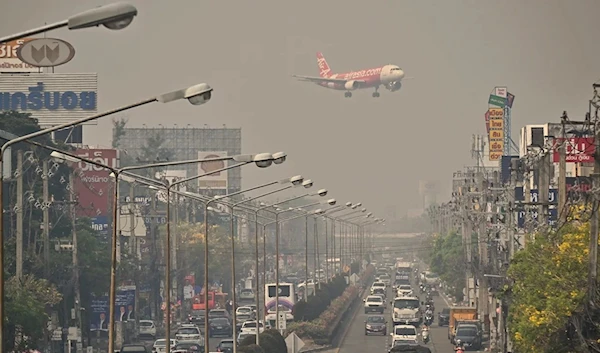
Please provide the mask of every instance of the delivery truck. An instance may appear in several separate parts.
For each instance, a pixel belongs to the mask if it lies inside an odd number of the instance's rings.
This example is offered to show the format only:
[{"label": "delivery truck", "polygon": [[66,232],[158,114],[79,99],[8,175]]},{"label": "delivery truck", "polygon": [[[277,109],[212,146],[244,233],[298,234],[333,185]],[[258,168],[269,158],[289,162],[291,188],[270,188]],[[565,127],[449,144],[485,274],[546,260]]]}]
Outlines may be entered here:
[{"label": "delivery truck", "polygon": [[453,338],[457,322],[460,321],[477,320],[477,309],[474,307],[450,307],[449,321],[448,328],[448,339],[451,340]]}]

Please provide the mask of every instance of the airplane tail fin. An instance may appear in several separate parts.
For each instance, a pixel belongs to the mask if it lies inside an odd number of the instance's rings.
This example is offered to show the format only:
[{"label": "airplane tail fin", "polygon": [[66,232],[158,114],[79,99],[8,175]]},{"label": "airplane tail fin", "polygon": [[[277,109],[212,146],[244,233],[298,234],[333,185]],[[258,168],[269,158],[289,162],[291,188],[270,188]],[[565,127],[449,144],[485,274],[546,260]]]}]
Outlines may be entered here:
[{"label": "airplane tail fin", "polygon": [[322,77],[326,77],[330,76],[331,70],[325,58],[321,52],[317,52],[317,62],[319,69],[319,75]]}]

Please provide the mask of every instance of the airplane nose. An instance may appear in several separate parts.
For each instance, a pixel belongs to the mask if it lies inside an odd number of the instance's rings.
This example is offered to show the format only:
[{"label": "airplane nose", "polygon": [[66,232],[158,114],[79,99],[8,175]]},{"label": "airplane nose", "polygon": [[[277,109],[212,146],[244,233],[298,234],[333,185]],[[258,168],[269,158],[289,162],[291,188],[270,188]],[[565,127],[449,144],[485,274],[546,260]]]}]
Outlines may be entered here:
[{"label": "airplane nose", "polygon": [[405,74],[403,70],[399,70],[397,74],[398,75],[398,79],[403,79],[405,76]]}]

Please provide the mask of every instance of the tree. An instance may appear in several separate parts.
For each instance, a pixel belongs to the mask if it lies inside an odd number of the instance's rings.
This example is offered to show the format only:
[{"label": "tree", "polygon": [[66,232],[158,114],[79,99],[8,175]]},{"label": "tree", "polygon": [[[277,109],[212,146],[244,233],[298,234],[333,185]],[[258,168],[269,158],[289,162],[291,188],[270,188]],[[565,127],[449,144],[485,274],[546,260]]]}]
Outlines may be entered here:
[{"label": "tree", "polygon": [[279,331],[280,330],[274,329],[269,329],[264,331],[263,330],[263,334],[269,335],[275,340],[277,344],[277,348],[278,352],[284,353],[287,352],[287,345],[284,338]]},{"label": "tree", "polygon": [[241,353],[265,353],[265,352],[262,347],[253,343],[254,344],[244,345],[240,345],[238,348],[238,352]]},{"label": "tree", "polygon": [[281,351],[277,339],[272,335],[268,333],[263,331],[263,332],[259,334],[259,343],[260,347],[264,350],[265,353],[283,353],[288,351]]},{"label": "tree", "polygon": [[466,266],[464,262],[464,256],[462,240],[462,236],[456,232],[452,232],[446,235],[439,235],[434,238],[433,243],[433,248],[430,265],[431,270],[439,275],[441,280],[445,282],[449,288],[449,293],[459,301],[463,301],[463,290],[465,287],[465,278],[464,274]]},{"label": "tree", "polygon": [[9,279],[6,284],[6,300],[5,305],[6,311],[5,340],[5,346],[9,352],[14,349],[21,350],[35,348],[46,333],[45,328],[49,318],[45,310],[47,305],[51,306],[60,302],[62,298],[60,293],[56,289],[54,285],[43,279],[38,279],[30,275],[25,275],[21,281],[14,276]]},{"label": "tree", "polygon": [[588,318],[592,313],[585,313],[583,309],[587,287],[587,266],[589,235],[589,222],[577,224],[566,224],[558,233],[538,234],[533,241],[528,242],[524,250],[516,253],[509,268],[508,275],[513,284],[505,287],[505,297],[510,303],[508,321],[516,352],[530,353],[566,351],[575,352],[582,343],[580,338],[586,331],[580,327],[576,330],[573,324],[581,314]]},{"label": "tree", "polygon": [[129,120],[125,118],[122,118],[118,119],[114,119],[112,120],[113,124],[113,134],[112,147],[115,148],[119,148],[121,139],[125,134],[125,128],[128,121]]}]

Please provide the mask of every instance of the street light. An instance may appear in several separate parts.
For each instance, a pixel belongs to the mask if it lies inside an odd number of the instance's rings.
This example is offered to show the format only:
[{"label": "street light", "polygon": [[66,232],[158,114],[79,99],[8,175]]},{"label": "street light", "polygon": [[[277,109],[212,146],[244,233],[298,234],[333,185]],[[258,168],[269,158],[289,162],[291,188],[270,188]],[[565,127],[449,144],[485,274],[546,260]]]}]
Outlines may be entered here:
[{"label": "street light", "polygon": [[114,323],[116,292],[117,240],[118,238],[116,222],[118,215],[117,209],[118,207],[118,201],[119,177],[121,173],[128,171],[150,168],[174,166],[203,162],[220,160],[219,158],[168,162],[162,162],[150,164],[124,167],[118,169],[107,165],[102,164],[86,158],[80,157],[69,152],[56,150],[51,153],[52,158],[71,162],[80,161],[106,169],[110,171],[115,180],[113,196],[112,209],[113,225],[112,223],[111,257],[110,290],[109,297],[109,313],[110,317],[109,324],[109,343],[108,341],[109,352],[114,351]]},{"label": "street light", "polygon": [[[273,194],[295,187],[302,186],[305,188],[309,188],[313,186],[313,181],[309,179],[304,181],[300,184],[291,184],[275,190],[247,199],[231,204],[225,204],[229,207],[231,216],[230,219],[231,245],[232,252],[231,259],[232,301],[236,304],[236,297],[235,288],[236,284],[235,261],[234,220],[234,213],[236,207]],[[255,297],[257,303],[256,334],[257,345],[259,342],[259,335],[260,331],[259,329],[260,321],[258,315],[260,313],[259,304],[259,294],[258,265],[258,234],[255,229],[255,242],[256,264],[256,292]],[[235,339],[236,327],[234,324],[233,331],[234,340],[233,343],[233,353],[237,353],[237,340]],[[236,310],[233,310],[232,320],[236,325],[237,321],[237,315]],[[258,215],[256,215],[255,222],[258,223]],[[292,178],[290,178],[288,182],[292,183]],[[209,211],[212,207],[208,207]]]},{"label": "street light", "polygon": [[[208,279],[209,275],[209,230],[208,217],[209,207],[211,203],[216,202],[224,198],[227,198],[239,195],[243,193],[279,184],[283,184],[290,183],[295,186],[300,185],[304,182],[304,176],[299,175],[286,179],[278,180],[260,185],[244,190],[221,196],[216,196],[205,203],[204,215],[205,241],[205,265],[204,288],[204,299],[205,305],[208,305],[208,287],[209,283]],[[273,163],[280,164],[284,162],[286,158],[285,153],[280,153],[273,156],[278,158],[272,161]],[[205,316],[205,325],[207,331],[209,327],[208,308],[206,307],[207,312]],[[209,348],[209,335],[206,335],[205,342],[205,350]],[[258,323],[257,325],[257,331],[258,329]]]},{"label": "street light", "polygon": [[0,44],[14,40],[23,38],[63,27],[67,27],[71,30],[94,27],[102,25],[111,30],[119,30],[128,26],[137,14],[137,9],[132,5],[125,3],[115,3],[98,7],[75,15],[65,20],[29,30],[24,32],[14,34],[0,38]]},{"label": "street light", "polygon": [[[275,268],[276,296],[275,300],[276,314],[276,326],[279,331],[279,255],[279,234],[280,230],[279,219],[279,214],[296,210],[293,208],[285,210],[280,210],[268,211],[275,214],[275,221],[268,223],[263,226],[263,229],[270,224],[274,223],[276,227],[275,240],[275,249],[276,253],[275,258],[276,264]],[[331,205],[336,205],[336,199],[330,199],[326,202]],[[300,206],[303,207],[308,207],[316,205],[321,204],[321,202],[317,202],[308,205]],[[266,232],[263,233],[266,234]]]}]

